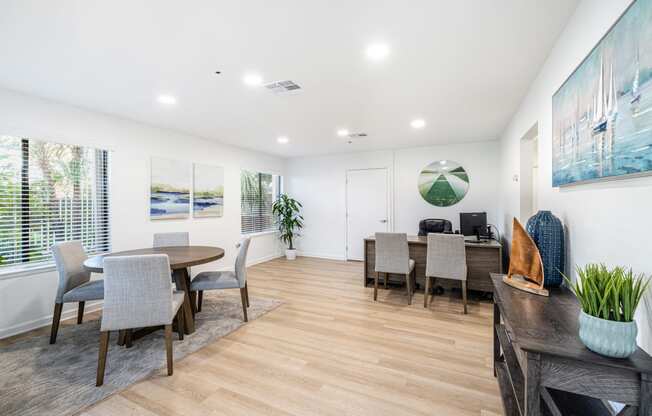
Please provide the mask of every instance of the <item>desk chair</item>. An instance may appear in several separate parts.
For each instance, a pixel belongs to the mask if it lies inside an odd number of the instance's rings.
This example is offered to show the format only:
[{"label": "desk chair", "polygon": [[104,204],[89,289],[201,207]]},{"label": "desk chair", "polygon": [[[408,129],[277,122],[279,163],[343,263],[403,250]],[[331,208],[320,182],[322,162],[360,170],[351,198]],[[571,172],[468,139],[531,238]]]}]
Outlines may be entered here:
[{"label": "desk chair", "polygon": [[85,305],[85,301],[100,300],[104,299],[104,289],[103,280],[98,280],[90,281],[91,273],[83,268],[83,262],[88,258],[80,241],[69,241],[57,243],[52,246],[52,251],[59,276],[59,282],[56,295],[50,339],[50,344],[55,344],[59,327],[63,304],[69,302],[78,302],[78,306],[77,325],[82,323]]},{"label": "desk chair", "polygon": [[414,271],[415,261],[409,258],[409,251],[407,237],[406,233],[375,233],[375,261],[374,300],[377,301],[377,296],[379,273],[384,273],[384,280],[385,288],[387,288],[387,273],[402,274],[406,276],[406,281],[408,300],[408,305],[410,305],[412,296],[414,289],[415,276]]},{"label": "desk chair", "polygon": [[173,321],[176,316],[179,335],[183,334],[183,310],[184,292],[173,290],[170,274],[169,257],[164,254],[105,257],[104,262],[105,286],[105,297],[101,322],[100,342],[96,386],[103,385],[110,332],[128,330],[145,327],[164,326],[168,376],[173,375],[172,332]]},{"label": "desk chair", "polygon": [[442,234],[430,233],[427,237],[427,253],[425,279],[424,308],[428,308],[428,296],[431,285],[431,279],[441,278],[457,280],[461,281],[464,310],[464,314],[467,314],[467,291],[466,287],[467,271],[464,236],[457,234]]}]

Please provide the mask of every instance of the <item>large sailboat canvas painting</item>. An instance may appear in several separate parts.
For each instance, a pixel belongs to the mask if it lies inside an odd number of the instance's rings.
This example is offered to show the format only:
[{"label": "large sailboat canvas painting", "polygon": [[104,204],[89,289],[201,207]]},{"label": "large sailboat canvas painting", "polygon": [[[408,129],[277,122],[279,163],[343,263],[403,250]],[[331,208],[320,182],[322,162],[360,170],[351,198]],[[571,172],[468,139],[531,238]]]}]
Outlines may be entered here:
[{"label": "large sailboat canvas painting", "polygon": [[553,96],[552,167],[552,184],[556,187],[575,183],[629,175],[652,174],[652,0],[636,0],[631,5],[573,73]]}]

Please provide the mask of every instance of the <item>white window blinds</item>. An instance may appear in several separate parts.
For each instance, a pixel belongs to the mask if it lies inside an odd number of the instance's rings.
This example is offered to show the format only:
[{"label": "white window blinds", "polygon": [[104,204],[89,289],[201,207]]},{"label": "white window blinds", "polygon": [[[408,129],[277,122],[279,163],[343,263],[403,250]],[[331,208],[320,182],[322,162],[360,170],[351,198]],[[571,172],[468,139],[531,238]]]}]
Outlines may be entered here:
[{"label": "white window blinds", "polygon": [[80,240],[88,254],[106,252],[110,250],[108,179],[108,151],[9,136],[0,136],[0,270],[20,266],[31,266],[44,265],[53,262],[50,248],[56,241]]},{"label": "white window blinds", "polygon": [[246,234],[273,230],[275,228],[272,210],[272,204],[278,197],[281,191],[282,177],[277,175],[268,174],[257,172],[241,170],[241,233]]}]

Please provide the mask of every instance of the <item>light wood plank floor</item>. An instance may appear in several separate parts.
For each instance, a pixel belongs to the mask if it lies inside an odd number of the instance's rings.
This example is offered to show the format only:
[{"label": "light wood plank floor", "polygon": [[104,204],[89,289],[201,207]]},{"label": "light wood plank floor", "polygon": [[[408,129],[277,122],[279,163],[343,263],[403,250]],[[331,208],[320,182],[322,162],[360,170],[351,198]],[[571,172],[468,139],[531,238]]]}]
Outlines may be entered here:
[{"label": "light wood plank floor", "polygon": [[404,288],[380,289],[378,302],[372,302],[372,288],[362,288],[362,263],[299,258],[293,262],[280,259],[253,266],[248,272],[250,295],[277,298],[285,302],[281,307],[247,324],[240,329],[176,363],[174,376],[166,377],[162,372],[151,379],[141,382],[85,411],[84,416],[131,415],[302,415],[470,415],[493,416],[502,414],[502,406],[492,368],[491,303],[471,302],[468,315],[463,315],[459,293],[436,297],[429,309],[423,309],[423,294],[415,294],[412,306],[407,306]]}]

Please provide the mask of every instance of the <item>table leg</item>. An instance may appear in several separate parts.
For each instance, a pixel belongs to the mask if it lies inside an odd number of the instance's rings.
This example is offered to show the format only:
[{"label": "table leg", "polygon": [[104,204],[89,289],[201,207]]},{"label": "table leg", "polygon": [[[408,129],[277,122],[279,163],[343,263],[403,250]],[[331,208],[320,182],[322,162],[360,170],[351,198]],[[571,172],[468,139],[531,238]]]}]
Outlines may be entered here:
[{"label": "table leg", "polygon": [[540,355],[526,352],[525,355],[526,368],[525,375],[525,411],[524,416],[541,416],[541,396],[540,391],[542,387],[540,383]]},{"label": "table leg", "polygon": [[[197,311],[197,293],[194,291],[189,291],[190,298],[190,302],[192,309],[192,311],[193,319]],[[191,281],[189,269],[186,269],[185,271],[187,287],[190,288]]]},{"label": "table leg", "polygon": [[652,416],[652,375],[643,373],[641,376],[641,389],[639,411],[639,416]]},{"label": "table leg", "polygon": [[195,327],[190,298],[189,290],[190,282],[187,270],[188,269],[182,268],[173,270],[173,275],[177,290],[181,290],[185,292],[183,313],[184,319],[184,332],[187,334],[191,334],[195,331]]},{"label": "table leg", "polygon": [[494,326],[493,331],[493,359],[494,377],[498,376],[497,375],[497,369],[496,371],[497,364],[500,359],[500,343],[498,338],[497,327],[500,323],[500,310],[497,304],[494,302],[493,309],[493,322]]}]

